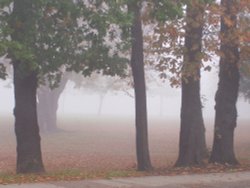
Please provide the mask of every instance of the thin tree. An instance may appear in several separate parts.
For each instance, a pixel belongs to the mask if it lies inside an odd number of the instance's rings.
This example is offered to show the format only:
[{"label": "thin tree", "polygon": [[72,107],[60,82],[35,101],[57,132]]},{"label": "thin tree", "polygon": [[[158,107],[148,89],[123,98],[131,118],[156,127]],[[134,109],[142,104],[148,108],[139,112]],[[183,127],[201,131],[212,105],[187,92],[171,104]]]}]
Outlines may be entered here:
[{"label": "thin tree", "polygon": [[132,73],[134,82],[135,100],[135,107],[136,115],[135,113],[136,120],[135,125],[136,123],[136,143],[137,165],[137,169],[142,171],[147,170],[151,170],[152,168],[149,152],[148,135],[147,111],[146,92],[144,69],[143,40],[142,24],[141,17],[141,5],[137,0],[128,4],[128,8],[129,12],[133,13],[134,17],[133,23],[131,28],[132,48],[131,57],[131,61]]},{"label": "thin tree", "polygon": [[234,0],[222,0],[221,3],[222,12],[221,21],[221,31],[220,29],[221,44],[220,49],[222,54],[220,58],[220,65],[219,78],[218,89],[216,93],[215,100],[216,103],[215,108],[216,112],[215,117],[214,138],[212,151],[210,159],[210,163],[232,164],[233,165],[238,164],[234,151],[234,131],[236,127],[237,123],[237,109],[236,105],[238,96],[239,82],[239,50],[237,30],[237,15],[238,11],[237,4],[238,1]]},{"label": "thin tree", "polygon": [[241,1],[242,4],[241,7],[239,15],[239,21],[238,26],[240,31],[240,35],[242,39],[241,41],[240,48],[240,59],[241,67],[240,71],[241,75],[240,80],[240,84],[239,91],[249,103],[250,101],[250,71],[249,73],[250,67],[250,46],[249,48],[250,42],[250,33],[249,29],[250,21],[250,7],[249,3],[246,2],[248,1]]}]

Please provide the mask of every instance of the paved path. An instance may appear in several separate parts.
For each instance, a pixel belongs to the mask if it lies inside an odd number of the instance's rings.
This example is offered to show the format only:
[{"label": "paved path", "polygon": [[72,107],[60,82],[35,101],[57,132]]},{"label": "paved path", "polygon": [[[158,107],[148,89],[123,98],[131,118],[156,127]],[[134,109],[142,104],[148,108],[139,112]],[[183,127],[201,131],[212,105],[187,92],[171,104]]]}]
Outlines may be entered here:
[{"label": "paved path", "polygon": [[109,180],[85,180],[81,181],[61,182],[41,183],[35,184],[8,185],[0,185],[0,188],[250,188],[250,172],[238,172],[234,173],[216,173],[212,174],[190,175],[166,176],[151,176],[145,177],[123,178],[117,178]]}]

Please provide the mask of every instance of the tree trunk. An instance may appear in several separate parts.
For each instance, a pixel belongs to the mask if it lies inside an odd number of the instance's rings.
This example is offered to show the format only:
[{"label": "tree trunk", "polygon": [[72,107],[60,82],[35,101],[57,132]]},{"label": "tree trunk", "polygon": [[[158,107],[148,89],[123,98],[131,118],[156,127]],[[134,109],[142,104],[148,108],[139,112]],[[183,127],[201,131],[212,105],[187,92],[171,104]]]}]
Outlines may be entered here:
[{"label": "tree trunk", "polygon": [[101,116],[102,114],[102,110],[104,101],[106,94],[107,93],[101,93],[100,95],[99,93],[99,97],[100,101],[99,99],[98,112],[98,116]]},{"label": "tree trunk", "polygon": [[14,61],[14,79],[15,101],[15,107],[14,111],[15,119],[15,129],[17,144],[17,170],[16,168],[17,173],[36,173],[44,171],[42,160],[41,151],[39,131],[37,119],[36,102],[37,77],[36,72],[32,72],[21,74],[20,69],[22,62],[18,61]]},{"label": "tree trunk", "polygon": [[[17,145],[17,167],[16,169],[17,173],[38,173],[44,171],[42,160],[40,140],[39,129],[37,119],[36,101],[37,81],[37,72],[34,67],[32,60],[24,60],[27,55],[22,51],[18,53],[23,53],[21,57],[15,54],[11,53],[13,66],[14,66],[14,83],[15,105],[14,111],[15,119],[15,129]],[[34,34],[35,22],[36,22],[34,14],[35,12],[32,0],[14,0],[13,11],[11,16],[10,25],[14,31],[11,36],[13,41],[15,41],[22,46],[21,50],[25,48],[31,53],[34,43]]]},{"label": "tree trunk", "polygon": [[163,117],[163,112],[164,102],[164,98],[161,94],[159,97],[160,97],[160,117]]},{"label": "tree trunk", "polygon": [[134,20],[132,28],[131,27],[132,45],[131,64],[134,83],[135,98],[136,124],[136,143],[137,165],[137,169],[141,171],[148,170],[152,169],[149,152],[148,139],[147,116],[146,92],[145,82],[144,69],[143,44],[143,37],[140,9],[139,5],[136,3],[129,4],[129,9],[134,15]]},{"label": "tree trunk", "polygon": [[210,159],[210,162],[213,163],[229,164],[233,165],[238,164],[237,160],[234,153],[234,129],[236,128],[237,114],[237,110],[236,105],[238,96],[239,80],[239,59],[238,40],[236,32],[237,26],[237,7],[236,9],[237,2],[234,0],[222,0],[221,5],[224,9],[223,14],[221,18],[221,49],[222,55],[220,59],[220,65],[219,80],[218,89],[216,93],[215,100],[216,103],[215,108],[216,112],[215,117],[215,123],[214,138],[212,152]]},{"label": "tree trunk", "polygon": [[175,165],[178,166],[184,166],[201,165],[204,159],[207,155],[207,152],[205,138],[205,130],[202,113],[202,107],[200,95],[200,73],[201,59],[202,35],[203,25],[204,5],[200,4],[197,0],[192,0],[187,7],[186,24],[185,47],[184,60],[182,74],[182,93],[181,116],[181,125],[179,145],[179,154],[178,159]]},{"label": "tree trunk", "polygon": [[37,93],[38,93],[38,100],[37,104],[38,116],[39,126],[41,131],[46,132],[55,132],[59,130],[57,126],[57,115],[58,105],[59,99],[61,94],[65,88],[68,80],[68,77],[64,75],[61,80],[59,87],[52,89],[47,84],[44,86],[40,86]]}]

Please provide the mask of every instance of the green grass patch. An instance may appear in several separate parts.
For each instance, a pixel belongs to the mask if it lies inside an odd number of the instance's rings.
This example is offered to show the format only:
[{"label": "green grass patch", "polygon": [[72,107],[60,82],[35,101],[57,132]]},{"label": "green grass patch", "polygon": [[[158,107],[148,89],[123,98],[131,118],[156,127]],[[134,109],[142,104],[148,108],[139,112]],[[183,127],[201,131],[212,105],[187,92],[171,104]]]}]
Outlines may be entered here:
[{"label": "green grass patch", "polygon": [[85,171],[77,169],[64,169],[66,170],[51,172],[40,174],[14,174],[13,172],[5,173],[0,174],[0,184],[12,184],[33,183],[43,182],[58,181],[73,181],[77,180],[94,179],[108,179],[121,177],[125,177],[142,176],[143,174],[144,173],[131,169],[133,170],[121,170],[105,171],[107,172],[101,171]]},{"label": "green grass patch", "polygon": [[133,170],[120,171],[118,170],[116,171],[111,171],[106,173],[106,179],[109,179],[121,177],[129,177],[136,176],[140,176],[144,174],[146,173],[144,173]]},{"label": "green grass patch", "polygon": [[61,171],[57,171],[40,174],[15,174],[12,172],[4,173],[0,173],[0,184],[11,184],[34,183],[43,182],[62,181],[70,181],[90,179],[110,179],[114,178],[135,177],[147,176],[151,175],[155,176],[160,175],[169,176],[180,175],[193,174],[216,173],[229,173],[243,171],[250,171],[250,165],[248,164],[233,166],[213,164],[207,164],[206,166],[200,167],[173,168],[155,169],[149,172],[140,172],[133,169],[121,170],[99,171],[85,171],[81,169],[66,169]]}]

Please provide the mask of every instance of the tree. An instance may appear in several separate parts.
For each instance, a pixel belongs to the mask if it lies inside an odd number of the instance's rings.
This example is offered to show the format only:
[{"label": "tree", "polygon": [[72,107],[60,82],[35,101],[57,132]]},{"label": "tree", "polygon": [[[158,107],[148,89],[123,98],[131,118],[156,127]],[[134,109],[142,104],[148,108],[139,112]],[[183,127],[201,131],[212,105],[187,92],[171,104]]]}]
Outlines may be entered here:
[{"label": "tree", "polygon": [[[202,114],[202,106],[200,96],[200,70],[203,65],[202,61],[205,54],[202,48],[203,36],[203,28],[205,24],[204,18],[206,5],[210,1],[204,1],[192,0],[190,1],[178,1],[174,2],[168,1],[164,1],[166,5],[171,5],[175,8],[168,8],[173,14],[169,14],[171,19],[166,19],[160,11],[155,13],[159,17],[158,20],[163,20],[164,22],[157,25],[154,35],[150,37],[152,45],[150,51],[158,56],[152,60],[157,62],[154,67],[160,72],[161,78],[170,80],[171,86],[177,87],[181,84],[182,90],[181,126],[179,149],[179,156],[175,166],[185,166],[198,165],[202,163],[204,158],[208,156],[205,139],[205,129]],[[183,8],[186,7],[185,10],[186,15],[183,19]]]},{"label": "tree", "polygon": [[[250,82],[249,71],[245,71],[245,69],[243,69],[243,71],[241,73],[240,84],[239,91],[243,96],[245,100],[249,102],[250,100]],[[249,63],[248,62],[244,62],[245,65],[246,63],[246,66],[249,66]]]},{"label": "tree", "polygon": [[205,140],[205,130],[202,113],[202,107],[200,93],[200,70],[202,58],[202,33],[203,29],[204,19],[205,4],[200,2],[199,0],[191,0],[187,5],[186,11],[186,15],[185,38],[185,46],[183,63],[182,72],[181,77],[182,75],[181,89],[182,87],[181,120],[181,125],[179,147],[179,154],[178,159],[175,165],[178,166],[184,166],[201,165],[204,159],[207,155],[207,152]]},{"label": "tree", "polygon": [[[4,11],[4,7],[6,7],[9,3],[9,1],[7,0],[6,1],[0,2],[0,35],[0,58],[4,56],[6,56],[8,49],[9,44],[10,46],[10,42],[7,38],[8,34],[6,29],[7,21],[6,19],[3,19],[7,13],[5,9]],[[6,71],[6,67],[3,62],[0,62],[0,79],[6,79],[7,74]]]},{"label": "tree", "polygon": [[[111,43],[117,38],[112,35],[112,23],[115,19],[110,15],[110,11],[105,8],[105,1],[101,1],[95,2],[86,0],[84,1],[78,0],[80,1],[76,1],[78,8],[71,8],[72,5],[67,3],[72,1],[65,1],[66,6],[62,8],[62,14],[59,10],[55,15],[53,11],[60,9],[60,5],[57,9],[57,3],[49,3],[47,12],[50,15],[45,17],[42,20],[45,24],[41,27],[44,32],[42,35],[42,42],[44,41],[51,40],[52,37],[48,39],[47,31],[54,38],[50,43],[46,44],[48,47],[41,52],[40,58],[43,59],[44,55],[48,57],[45,61],[54,62],[46,67],[45,72],[49,77],[42,82],[46,83],[47,87],[41,86],[38,92],[38,97],[42,102],[38,103],[39,112],[40,127],[45,127],[42,125],[47,125],[47,130],[51,129],[56,130],[56,114],[58,99],[66,84],[65,71],[57,71],[58,66],[63,63],[63,70],[80,73],[84,76],[89,76],[94,72],[99,72],[100,74],[113,76],[116,75],[123,76],[126,68],[127,62],[124,58],[119,57],[117,54],[119,44],[115,43],[118,46],[108,46],[107,41]],[[59,22],[58,26],[48,31],[46,24],[51,24]],[[73,19],[68,15],[67,10],[71,12]],[[60,54],[59,58],[57,57],[55,62],[54,56]],[[60,52],[53,51],[59,47]],[[63,77],[58,79],[58,72],[60,77]],[[62,79],[60,84],[57,82]],[[58,18],[61,20],[58,22]],[[53,53],[50,52],[52,49]],[[50,89],[52,86],[53,90]]]},{"label": "tree", "polygon": [[37,121],[36,98],[38,82],[45,80],[53,87],[57,85],[61,78],[62,70],[82,72],[84,75],[88,75],[97,70],[106,74],[122,74],[126,65],[125,58],[119,58],[116,53],[110,54],[110,47],[104,44],[103,42],[113,18],[108,17],[106,10],[100,2],[91,2],[60,0],[48,1],[50,0],[39,0],[35,1],[27,0],[6,0],[1,6],[3,11],[8,5],[15,8],[10,8],[7,14],[1,14],[0,20],[1,26],[4,21],[8,21],[3,30],[8,31],[7,40],[1,38],[1,44],[6,41],[11,41],[8,45],[8,52],[14,66],[15,110],[15,125],[17,141],[17,173],[44,172],[41,154],[39,130]]},{"label": "tree", "polygon": [[[9,5],[14,7],[8,13],[1,17],[1,21],[9,20],[4,29],[8,31],[11,36],[10,44],[8,46],[8,52],[14,66],[14,79],[15,101],[15,128],[17,140],[17,173],[22,173],[43,172],[44,170],[42,162],[39,131],[37,120],[36,99],[38,80],[48,79],[50,86],[55,86],[60,80],[62,72],[62,64],[66,69],[70,69],[72,65],[71,61],[82,61],[83,55],[86,57],[85,48],[79,44],[86,36],[94,32],[89,31],[85,25],[80,25],[78,19],[83,17],[82,11],[85,7],[82,1],[70,1],[66,0],[54,1],[49,1],[45,0],[35,1],[26,0],[14,1],[8,0]],[[90,42],[92,38],[88,38]]]},{"label": "tree", "polygon": [[[132,39],[131,59],[130,63],[131,63],[132,72],[134,83],[135,96],[136,120],[136,142],[137,164],[138,162],[137,170],[149,170],[152,168],[149,155],[148,141],[147,122],[146,92],[145,80],[144,71],[143,36],[142,29],[142,18],[141,11],[144,5],[148,4],[153,8],[149,15],[150,15],[153,21],[154,17],[162,21],[164,18],[164,21],[169,18],[174,17],[178,14],[180,9],[176,8],[181,4],[174,1],[143,1],[139,0],[135,1],[113,1],[104,1],[109,7],[108,9],[113,20],[116,24],[120,26],[121,32],[121,38],[125,41],[129,41],[128,38]],[[124,49],[127,50],[126,45],[121,48],[121,44],[117,46],[118,51],[114,54],[120,54]],[[101,6],[102,1],[98,2]],[[105,21],[102,22],[106,23]]]},{"label": "tree", "polygon": [[133,20],[131,28],[132,47],[131,52],[131,62],[132,74],[134,83],[135,101],[135,107],[136,115],[135,113],[136,121],[136,141],[137,163],[138,163],[137,170],[148,170],[152,169],[149,152],[148,140],[147,119],[147,113],[146,90],[145,78],[144,67],[144,52],[142,24],[143,19],[144,15],[141,14],[142,8],[148,8],[144,6],[146,6],[147,2],[150,10],[149,17],[145,16],[147,18],[143,21],[150,22],[155,18],[158,20],[164,21],[179,14],[179,3],[172,1],[142,1],[138,0],[133,2],[129,1],[127,4],[128,8],[128,13],[133,15]]},{"label": "tree", "polygon": [[93,94],[97,94],[99,97],[99,103],[97,113],[100,116],[102,112],[103,102],[104,104],[105,97],[108,93],[112,93],[115,94],[119,92],[123,92],[129,95],[130,95],[128,91],[132,89],[132,86],[130,77],[111,76],[107,75],[103,75],[99,73],[92,73],[91,76],[87,77],[78,74],[74,74],[70,77],[70,81],[74,82],[75,86],[74,87],[78,89],[80,89],[85,93]]},{"label": "tree", "polygon": [[[101,73],[113,75],[117,74],[119,70],[124,70],[124,65],[117,63],[118,61],[123,62],[127,62],[127,57],[120,58],[121,53],[128,49],[127,45],[130,38],[132,38],[131,66],[133,74],[136,99],[136,147],[138,167],[138,170],[148,170],[152,168],[149,156],[147,126],[146,98],[145,87],[144,69],[143,66],[143,41],[141,19],[140,13],[141,7],[141,1],[113,1],[100,1],[94,4],[91,8],[96,13],[94,23],[90,23],[89,25],[98,24],[100,28],[94,38],[92,45],[89,49],[90,53],[100,54],[100,58],[94,57],[94,59],[89,59],[89,62],[86,62],[88,68],[91,69],[93,65],[91,62],[96,62],[96,63],[109,61],[109,66],[105,67],[109,69],[104,69]],[[115,50],[112,51],[113,56],[107,53],[109,49],[105,44],[102,36],[105,36],[107,32],[107,28],[111,26],[111,22],[120,27],[121,39],[124,39],[125,43],[121,42],[115,43]],[[111,42],[114,38],[114,31],[111,31],[112,35],[110,36]],[[78,64],[73,67],[82,67],[82,64]],[[82,69],[83,74],[86,74],[86,69]],[[108,9],[103,8],[104,5],[108,5]],[[100,15],[103,11],[105,16]],[[128,9],[124,12],[124,7]],[[132,31],[129,35],[127,31]],[[98,64],[102,66],[102,63]]]},{"label": "tree", "polygon": [[136,1],[128,4],[128,10],[134,14],[133,24],[131,28],[132,47],[131,56],[131,65],[133,78],[134,82],[135,100],[135,107],[136,115],[135,113],[136,120],[135,125],[136,123],[136,140],[137,166],[137,170],[151,170],[152,168],[149,152],[148,140],[147,117],[146,89],[144,70],[143,44],[143,34],[142,30],[141,11],[141,6],[140,2]]},{"label": "tree", "polygon": [[58,105],[59,99],[61,94],[65,88],[69,78],[67,74],[63,74],[61,79],[60,82],[56,88],[51,88],[48,83],[45,83],[45,85],[41,85],[38,89],[37,94],[37,105],[38,117],[39,127],[42,132],[56,132],[59,130],[57,126],[57,115]]},{"label": "tree", "polygon": [[[37,69],[31,66],[29,66],[32,58],[27,55],[27,59],[21,58],[14,54],[11,54],[14,71],[14,82],[15,104],[14,112],[15,118],[15,129],[17,144],[17,173],[34,173],[43,172],[44,170],[42,159],[40,142],[39,129],[37,120],[36,105],[37,73]],[[27,41],[35,43],[34,38],[35,17],[34,12],[35,12],[34,5],[33,1],[29,0],[14,0],[12,16],[11,17],[11,25],[14,32],[13,32],[11,36],[13,40],[23,45],[27,44]],[[25,47],[29,48],[27,49],[33,48],[31,44]]]},{"label": "tree", "polygon": [[[247,4],[242,4],[239,15],[239,21],[238,25],[240,31],[239,35],[241,39],[240,48],[240,62],[241,66],[240,73],[241,73],[240,86],[239,90],[242,95],[243,93],[244,98],[249,102],[250,98],[250,71],[249,73],[250,67],[250,47],[249,49],[250,41],[250,33],[249,29],[250,21],[250,6]],[[243,1],[241,1],[241,3],[245,2]]]},{"label": "tree", "polygon": [[[144,51],[143,40],[142,21],[142,17],[141,12],[144,4],[148,3],[157,10],[161,10],[161,14],[154,15],[154,17],[166,18],[173,13],[173,14],[177,13],[174,11],[170,11],[170,13],[167,13],[168,16],[165,15],[165,9],[166,7],[171,10],[172,0],[170,3],[165,1],[159,2],[160,1],[155,2],[147,1],[135,0],[137,1],[117,1],[112,4],[110,2],[110,6],[114,8],[115,7],[127,6],[127,10],[128,16],[132,15],[132,25],[128,25],[131,27],[123,27],[123,35],[131,38],[131,57],[130,61],[132,72],[135,96],[135,115],[136,137],[136,147],[137,165],[137,169],[143,171],[152,169],[149,152],[148,138],[147,117],[146,87],[145,81],[144,64]],[[126,28],[130,31],[130,35],[127,35]],[[126,20],[122,20],[122,22],[126,23]],[[121,23],[121,19],[119,22]],[[161,15],[164,14],[164,16]]]},{"label": "tree", "polygon": [[222,0],[221,3],[222,10],[221,21],[221,31],[220,29],[221,44],[220,49],[222,54],[220,58],[220,65],[219,78],[218,89],[216,93],[215,100],[216,103],[215,108],[216,113],[215,115],[215,119],[214,138],[212,151],[211,156],[209,161],[212,163],[230,164],[233,165],[238,164],[234,151],[234,131],[236,127],[237,123],[237,111],[236,104],[238,96],[239,80],[239,38],[237,34],[237,24],[238,2],[234,0]]},{"label": "tree", "polygon": [[56,84],[60,79],[61,72],[60,69],[61,65],[69,62],[62,61],[66,55],[65,52],[67,52],[67,57],[72,58],[76,56],[76,52],[69,49],[76,49],[80,39],[79,35],[71,35],[79,33],[79,29],[76,18],[80,15],[76,5],[71,1],[54,1],[52,2],[44,0],[36,1],[25,0],[19,1],[12,1],[8,0],[9,5],[14,7],[6,14],[0,20],[9,20],[8,24],[4,28],[8,31],[11,37],[11,44],[7,47],[14,69],[15,110],[14,108],[15,122],[15,129],[17,140],[17,173],[23,173],[44,172],[41,153],[40,139],[37,119],[36,100],[38,81],[46,75],[51,84]]}]

